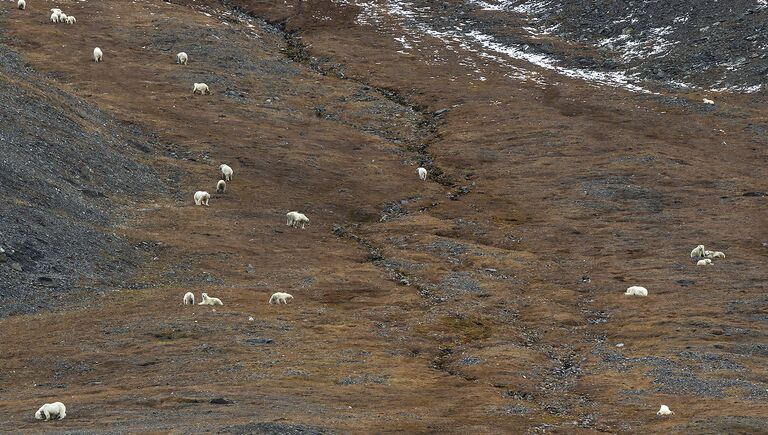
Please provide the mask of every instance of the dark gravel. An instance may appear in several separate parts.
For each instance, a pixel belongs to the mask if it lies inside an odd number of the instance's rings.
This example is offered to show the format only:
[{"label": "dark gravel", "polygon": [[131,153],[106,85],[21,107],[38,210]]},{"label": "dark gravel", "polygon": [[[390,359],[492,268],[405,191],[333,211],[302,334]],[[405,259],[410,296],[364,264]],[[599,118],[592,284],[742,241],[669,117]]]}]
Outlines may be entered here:
[{"label": "dark gravel", "polygon": [[[586,45],[601,48],[593,53],[582,53],[580,58],[572,58],[602,69],[624,70],[641,78],[661,83],[682,82],[706,88],[723,88],[744,89],[763,84],[768,67],[768,57],[764,49],[768,41],[768,7],[753,0],[702,0],[693,3],[689,0],[654,1],[624,0],[553,0],[539,3],[540,7],[530,8],[529,13],[538,28],[549,29],[555,34]],[[535,2],[519,1],[514,5]]]},{"label": "dark gravel", "polygon": [[91,294],[112,283],[142,261],[142,255],[131,247],[126,239],[115,233],[113,225],[126,217],[109,211],[121,210],[116,204],[134,203],[146,193],[162,191],[163,187],[152,169],[138,161],[153,148],[135,127],[123,125],[87,103],[52,87],[35,72],[25,66],[17,54],[0,43],[0,136],[2,155],[0,159],[0,200],[4,206],[0,218],[0,247],[5,250],[5,261],[0,260],[0,298],[6,301],[0,308],[0,317],[31,312],[53,306],[57,299],[73,295],[72,289],[79,288]]},{"label": "dark gravel", "polygon": [[329,430],[305,425],[297,424],[276,423],[268,422],[262,422],[258,423],[252,423],[241,425],[228,426],[222,430],[223,433],[244,434],[282,435],[312,435],[329,434],[334,432]]}]

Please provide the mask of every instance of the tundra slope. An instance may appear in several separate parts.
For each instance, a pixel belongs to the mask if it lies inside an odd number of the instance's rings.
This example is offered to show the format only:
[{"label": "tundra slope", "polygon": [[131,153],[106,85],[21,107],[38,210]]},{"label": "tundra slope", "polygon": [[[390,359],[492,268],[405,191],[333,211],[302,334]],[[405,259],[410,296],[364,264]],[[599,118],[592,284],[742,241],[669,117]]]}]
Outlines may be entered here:
[{"label": "tundra slope", "polygon": [[[763,248],[754,241],[764,227],[762,198],[742,194],[761,190],[765,166],[744,163],[766,158],[743,125],[756,117],[747,99],[731,95],[731,106],[718,100],[718,111],[684,112],[660,98],[649,98],[567,80],[552,88],[512,80],[492,65],[483,81],[454,53],[428,39],[429,50],[405,55],[386,29],[356,24],[356,9],[324,2],[272,3],[243,2],[254,16],[212,2],[104,2],[87,4],[100,20],[82,20],[78,35],[25,18],[3,22],[15,45],[35,67],[54,74],[94,104],[149,128],[167,145],[167,164],[184,175],[178,184],[186,190],[130,224],[169,247],[132,277],[132,282],[163,287],[121,292],[90,310],[15,317],[2,322],[7,335],[0,430],[36,430],[29,414],[46,397],[65,395],[72,412],[56,429],[101,432],[120,424],[128,431],[233,431],[375,432],[383,426],[406,432],[679,431],[707,426],[709,431],[764,430],[766,415],[761,313],[764,303]],[[238,179],[212,208],[193,207],[188,186],[211,186],[221,162],[236,164]],[[701,239],[729,253],[726,267],[704,271],[689,263],[688,250]],[[132,52],[118,63],[89,66],[60,52],[89,53],[94,35],[103,35],[111,52]],[[192,287],[228,300],[214,311],[180,305],[177,298]],[[281,218],[291,208],[314,215],[312,228],[287,232]],[[263,303],[276,290],[290,291],[301,303],[276,307]],[[218,91],[208,98],[191,97],[187,84],[204,80]],[[654,290],[643,300],[622,296],[623,288],[636,281]],[[184,69],[172,63],[172,54],[186,49],[196,60]],[[77,327],[78,337],[64,339],[46,332],[63,325]],[[657,419],[655,413],[662,402],[676,411],[674,418]],[[422,183],[413,172],[417,166],[429,167],[430,179]],[[297,33],[286,34],[256,17],[263,16]],[[58,42],[39,47],[39,38]]]}]

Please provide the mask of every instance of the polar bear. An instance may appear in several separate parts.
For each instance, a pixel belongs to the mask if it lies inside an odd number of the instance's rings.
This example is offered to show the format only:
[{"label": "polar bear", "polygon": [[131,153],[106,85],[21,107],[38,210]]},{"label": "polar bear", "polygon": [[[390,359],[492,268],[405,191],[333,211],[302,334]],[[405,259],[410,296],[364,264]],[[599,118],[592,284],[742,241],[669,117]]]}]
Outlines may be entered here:
[{"label": "polar bear", "polygon": [[648,291],[646,288],[639,286],[632,286],[626,289],[625,295],[636,296],[646,296],[648,295]]},{"label": "polar bear", "polygon": [[273,294],[272,295],[269,300],[269,304],[273,304],[274,303],[279,304],[282,302],[283,304],[287,304],[287,300],[289,299],[293,300],[291,299],[295,298],[291,295],[287,293],[281,292],[277,292]]},{"label": "polar bear", "polygon": [[419,176],[419,177],[422,181],[427,179],[427,170],[424,168],[423,167],[419,167],[418,169],[417,167],[417,172]]},{"label": "polar bear", "polygon": [[657,411],[657,415],[661,416],[672,415],[674,414],[674,412],[670,410],[668,406],[666,405],[661,405],[661,406],[658,412]]},{"label": "polar bear", "polygon": [[207,84],[203,83],[194,83],[193,86],[193,94],[198,93],[198,92],[202,95],[208,94],[212,94],[211,93]]},{"label": "polar bear", "polygon": [[286,225],[294,228],[298,228],[300,223],[301,229],[305,229],[305,224],[309,224],[309,220],[304,214],[293,211],[286,214],[287,221]]},{"label": "polar bear", "polygon": [[194,199],[195,205],[202,205],[209,206],[208,202],[210,198],[210,194],[208,192],[204,191],[197,191],[194,195]]},{"label": "polar bear", "polygon": [[698,245],[697,247],[692,250],[690,254],[691,258],[697,258],[704,257],[705,253],[705,249],[704,245]]},{"label": "polar bear", "polygon": [[221,164],[220,167],[223,179],[228,182],[232,180],[233,175],[233,171],[231,167],[225,164]]},{"label": "polar bear", "polygon": [[198,305],[223,305],[222,301],[218,298],[212,298],[207,295],[207,293],[202,293],[201,298],[202,296],[202,301]]},{"label": "polar bear", "polygon": [[184,305],[194,305],[195,303],[195,297],[193,293],[192,292],[188,292],[183,296],[183,301]]},{"label": "polar bear", "polygon": [[65,417],[66,417],[66,408],[62,402],[55,402],[53,403],[47,403],[40,407],[38,411],[35,414],[35,418],[39,420],[43,419],[43,415],[45,417],[44,420],[47,421],[52,417],[58,416],[59,421]]}]

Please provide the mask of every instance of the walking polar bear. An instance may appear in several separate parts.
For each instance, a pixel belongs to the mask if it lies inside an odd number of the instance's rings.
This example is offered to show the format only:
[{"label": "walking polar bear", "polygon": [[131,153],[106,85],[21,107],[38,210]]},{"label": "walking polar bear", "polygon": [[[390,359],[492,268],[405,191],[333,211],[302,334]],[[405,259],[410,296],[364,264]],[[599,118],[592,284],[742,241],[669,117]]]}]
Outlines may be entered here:
[{"label": "walking polar bear", "polygon": [[194,199],[195,205],[201,205],[209,206],[208,202],[210,198],[210,194],[208,192],[204,191],[199,191],[194,194]]},{"label": "walking polar bear", "polygon": [[39,420],[43,419],[43,415],[45,417],[44,420],[47,421],[52,417],[58,416],[59,421],[65,417],[66,417],[66,408],[62,402],[55,402],[53,403],[47,403],[40,407],[38,411],[35,414],[35,418]]},{"label": "walking polar bear", "polygon": [[198,91],[201,95],[210,94],[211,94],[210,90],[207,84],[203,83],[194,83],[193,86],[193,94],[198,93]]},{"label": "walking polar bear", "polygon": [[233,172],[232,168],[226,164],[222,164],[221,163],[220,168],[224,181],[228,182],[232,180]]},{"label": "walking polar bear", "polygon": [[309,219],[303,214],[294,211],[286,213],[287,223],[286,225],[294,228],[298,228],[300,224],[301,229],[305,229],[305,224],[309,224]]},{"label": "walking polar bear", "polygon": [[287,300],[290,299],[292,300],[294,297],[291,295],[287,293],[281,292],[277,292],[273,294],[269,300],[269,304],[274,304],[272,303],[281,304],[279,303],[287,304]]}]

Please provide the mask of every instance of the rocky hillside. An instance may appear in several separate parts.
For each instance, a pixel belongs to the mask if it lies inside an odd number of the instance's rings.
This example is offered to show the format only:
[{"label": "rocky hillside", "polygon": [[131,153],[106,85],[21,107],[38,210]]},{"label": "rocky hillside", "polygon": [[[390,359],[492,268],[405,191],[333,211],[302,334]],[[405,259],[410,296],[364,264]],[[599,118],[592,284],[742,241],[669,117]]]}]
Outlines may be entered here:
[{"label": "rocky hillside", "polygon": [[135,128],[128,127],[83,100],[59,88],[55,78],[44,77],[26,64],[18,53],[0,44],[0,142],[3,148],[0,163],[0,180],[3,211],[0,215],[0,247],[5,251],[0,256],[0,297],[6,301],[0,308],[0,317],[33,312],[38,308],[51,307],[59,300],[86,297],[89,293],[100,292],[137,265],[140,258],[128,241],[117,235],[114,227],[131,215],[124,208],[141,206],[144,199],[164,190],[164,182],[153,169],[144,163],[151,155],[151,147]]},{"label": "rocky hillside", "polygon": [[597,54],[590,57],[603,69],[622,71],[638,78],[665,83],[674,87],[754,92],[764,87],[768,66],[768,2],[763,0],[643,1],[622,0],[582,1],[560,0],[491,2],[486,3],[498,5],[504,11],[523,14],[538,31],[559,36],[571,41],[597,49]]}]

